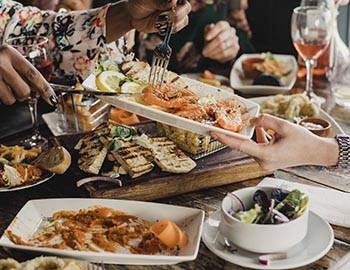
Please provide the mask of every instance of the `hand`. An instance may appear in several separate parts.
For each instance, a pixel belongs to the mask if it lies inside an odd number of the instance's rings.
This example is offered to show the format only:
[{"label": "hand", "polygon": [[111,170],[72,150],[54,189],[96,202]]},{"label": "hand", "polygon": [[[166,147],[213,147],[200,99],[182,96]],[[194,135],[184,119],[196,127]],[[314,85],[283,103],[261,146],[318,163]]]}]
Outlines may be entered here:
[{"label": "hand", "polygon": [[335,0],[335,3],[339,5],[345,5],[349,4],[349,0]]},{"label": "hand", "polygon": [[174,27],[173,31],[176,32],[180,30],[188,24],[188,15],[191,10],[191,6],[187,0],[183,5],[177,6],[176,5],[177,0],[128,0],[128,8],[131,18],[131,25],[138,31],[147,33],[152,32],[157,32],[156,26],[157,22],[160,23],[164,20],[164,16],[160,16],[163,11],[170,10],[176,7],[174,12],[170,11],[168,14],[170,21],[174,22]]},{"label": "hand", "polygon": [[207,30],[204,37],[206,44],[202,52],[203,56],[210,59],[215,60],[221,63],[224,63],[234,59],[236,56],[240,48],[239,45],[238,38],[236,35],[236,30],[230,26],[228,22],[224,21],[221,21],[216,24],[212,24],[207,26]]},{"label": "hand", "polygon": [[[335,139],[331,138],[322,138],[315,135],[306,129],[298,125],[293,124],[287,121],[268,115],[263,115],[259,117],[252,119],[251,123],[255,126],[257,142],[250,140],[239,139],[218,133],[211,134],[213,137],[232,148],[237,149],[245,153],[254,157],[263,169],[269,170],[273,170],[302,165],[311,165],[332,166],[337,165],[339,153],[339,148]],[[267,140],[266,130],[272,130],[274,134],[271,141]]]},{"label": "hand", "polygon": [[19,52],[7,44],[0,46],[0,101],[7,105],[13,104],[16,100],[21,101],[27,100],[31,92],[31,86],[50,104],[54,106],[57,102],[57,97],[47,81],[44,78]]}]

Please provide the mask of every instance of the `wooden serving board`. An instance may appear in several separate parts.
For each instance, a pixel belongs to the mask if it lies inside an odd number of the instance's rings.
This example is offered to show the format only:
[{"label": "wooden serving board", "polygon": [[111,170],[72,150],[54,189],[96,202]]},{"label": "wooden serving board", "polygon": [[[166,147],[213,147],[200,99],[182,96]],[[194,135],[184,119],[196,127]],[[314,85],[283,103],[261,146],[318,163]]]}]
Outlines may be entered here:
[{"label": "wooden serving board", "polygon": [[[99,182],[89,183],[84,186],[91,197],[96,198],[122,199],[143,200],[148,201],[172,196],[228,184],[265,176],[272,173],[262,170],[255,161],[244,154],[230,149],[225,149],[211,155],[196,161],[197,167],[189,173],[185,174],[175,174],[162,172],[156,165],[153,171],[138,178],[133,179],[125,175],[119,178],[123,184],[122,188],[113,183]],[[79,157],[77,151],[73,149],[75,145],[83,135],[75,135],[73,136],[65,136],[57,137],[59,143],[68,149],[72,156],[72,162],[71,169],[75,181],[89,176],[78,168],[77,161]]]}]

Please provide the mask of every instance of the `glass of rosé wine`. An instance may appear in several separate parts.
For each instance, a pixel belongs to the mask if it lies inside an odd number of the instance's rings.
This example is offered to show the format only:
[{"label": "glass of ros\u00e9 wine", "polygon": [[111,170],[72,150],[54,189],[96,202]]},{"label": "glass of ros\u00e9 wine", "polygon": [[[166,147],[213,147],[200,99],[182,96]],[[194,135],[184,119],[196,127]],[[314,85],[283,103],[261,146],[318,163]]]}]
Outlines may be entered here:
[{"label": "glass of ros\u00e9 wine", "polygon": [[332,14],[329,9],[322,5],[317,6],[315,5],[309,6],[302,6],[294,9],[291,24],[291,34],[293,43],[298,53],[305,62],[307,71],[306,84],[306,93],[308,97],[316,103],[320,103],[320,97],[316,96],[313,90],[313,69],[318,59],[328,47],[332,36]]},{"label": "glass of ros\u00e9 wine", "polygon": [[[53,69],[53,62],[50,56],[50,46],[48,38],[41,36],[20,36],[6,40],[6,43],[10,45],[19,51],[29,62],[35,66],[47,81],[50,81],[52,75]],[[38,113],[37,109],[38,95],[34,89],[32,89],[31,96],[28,101],[29,108],[31,115],[31,117],[33,128],[32,134],[27,138],[23,140],[22,145],[30,147],[45,147],[47,144],[47,139],[42,136],[39,131],[38,126]]]}]

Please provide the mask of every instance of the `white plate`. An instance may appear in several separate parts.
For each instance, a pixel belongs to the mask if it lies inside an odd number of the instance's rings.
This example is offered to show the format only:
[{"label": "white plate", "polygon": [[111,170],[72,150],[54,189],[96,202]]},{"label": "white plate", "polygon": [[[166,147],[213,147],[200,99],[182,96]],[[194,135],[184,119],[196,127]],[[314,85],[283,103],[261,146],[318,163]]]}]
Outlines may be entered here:
[{"label": "white plate", "polygon": [[153,265],[168,264],[174,264],[185,261],[195,260],[198,252],[204,217],[204,212],[198,209],[181,207],[169,205],[145,202],[117,200],[95,199],[49,199],[45,200],[34,200],[27,202],[14,219],[8,228],[14,233],[25,239],[30,237],[35,233],[43,219],[52,216],[56,211],[67,210],[77,211],[80,209],[86,209],[91,207],[100,206],[107,207],[123,211],[142,218],[152,222],[163,219],[168,219],[182,226],[185,230],[189,238],[189,242],[187,246],[181,250],[179,256],[149,255],[121,254],[106,252],[91,252],[67,250],[62,250],[50,248],[30,247],[29,246],[17,245],[10,241],[5,233],[0,240],[0,246],[22,250],[73,258],[93,262],[103,262],[107,264]]},{"label": "white plate", "polygon": [[[325,111],[321,109],[320,112],[320,118],[324,119],[330,122],[332,127],[333,134],[331,134],[332,136],[338,134],[345,134],[344,130],[341,127],[335,120],[335,119],[326,112]],[[267,96],[263,97],[259,97],[253,98],[248,99],[260,105],[267,100],[268,100],[274,97],[272,96]]]},{"label": "white plate", "polygon": [[310,211],[308,233],[302,242],[293,247],[287,251],[287,259],[273,261],[267,266],[260,265],[257,258],[262,254],[258,254],[238,249],[237,253],[232,253],[225,248],[222,244],[223,240],[221,235],[218,231],[218,227],[221,217],[220,211],[217,211],[206,220],[204,224],[202,239],[208,249],[221,258],[231,263],[244,267],[255,269],[264,269],[268,270],[277,269],[291,269],[301,267],[312,263],[318,260],[328,253],[333,244],[334,238],[334,234],[332,229],[328,223],[314,213]]},{"label": "white plate", "polygon": [[21,190],[28,189],[41,184],[49,180],[55,175],[54,173],[46,172],[45,171],[46,176],[45,174],[46,177],[29,185],[23,185],[15,187],[10,188],[4,187],[0,188],[0,193],[5,192],[12,192]]},{"label": "white plate", "polygon": [[281,82],[282,86],[252,85],[253,81],[248,79],[244,79],[242,67],[242,61],[248,58],[260,58],[262,54],[244,54],[238,59],[237,59],[231,71],[230,76],[230,83],[232,88],[239,91],[244,94],[261,95],[271,95],[288,92],[294,85],[297,78],[298,66],[297,62],[294,56],[290,55],[286,55],[274,54],[275,58],[286,63],[286,71],[292,71],[288,75],[281,78]]},{"label": "white plate", "polygon": [[[134,101],[132,99],[125,97],[117,97],[98,96],[102,101],[109,103],[117,107],[153,120],[165,124],[193,132],[198,134],[207,135],[212,131],[220,132],[227,135],[245,139],[249,139],[253,136],[254,128],[250,126],[246,128],[239,133],[234,132],[210,125],[197,122],[166,112],[160,110],[153,107],[144,105]],[[201,97],[210,95],[214,96],[217,100],[222,100],[236,98],[246,105],[251,117],[258,116],[260,110],[260,106],[251,101],[247,100],[227,91],[202,83],[198,81],[183,77],[183,80],[186,82],[190,89]],[[93,90],[98,90],[95,83],[95,75],[91,74],[83,83],[83,85],[86,89]]]}]

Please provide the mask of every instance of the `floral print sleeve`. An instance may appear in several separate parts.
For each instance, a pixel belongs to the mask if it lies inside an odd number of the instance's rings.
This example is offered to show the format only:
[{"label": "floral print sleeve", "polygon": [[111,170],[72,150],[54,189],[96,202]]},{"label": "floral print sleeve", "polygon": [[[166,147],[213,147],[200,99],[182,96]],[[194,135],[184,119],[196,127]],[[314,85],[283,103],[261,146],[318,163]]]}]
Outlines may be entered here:
[{"label": "floral print sleeve", "polygon": [[48,37],[52,45],[52,57],[54,61],[54,74],[56,77],[73,76],[77,76],[84,78],[93,70],[96,60],[101,52],[106,50],[106,40],[105,21],[108,5],[101,8],[84,11],[61,13],[40,10],[34,7],[25,7],[17,2],[10,0],[0,0],[0,44],[4,43],[6,39],[26,35],[30,36],[37,35]]}]

